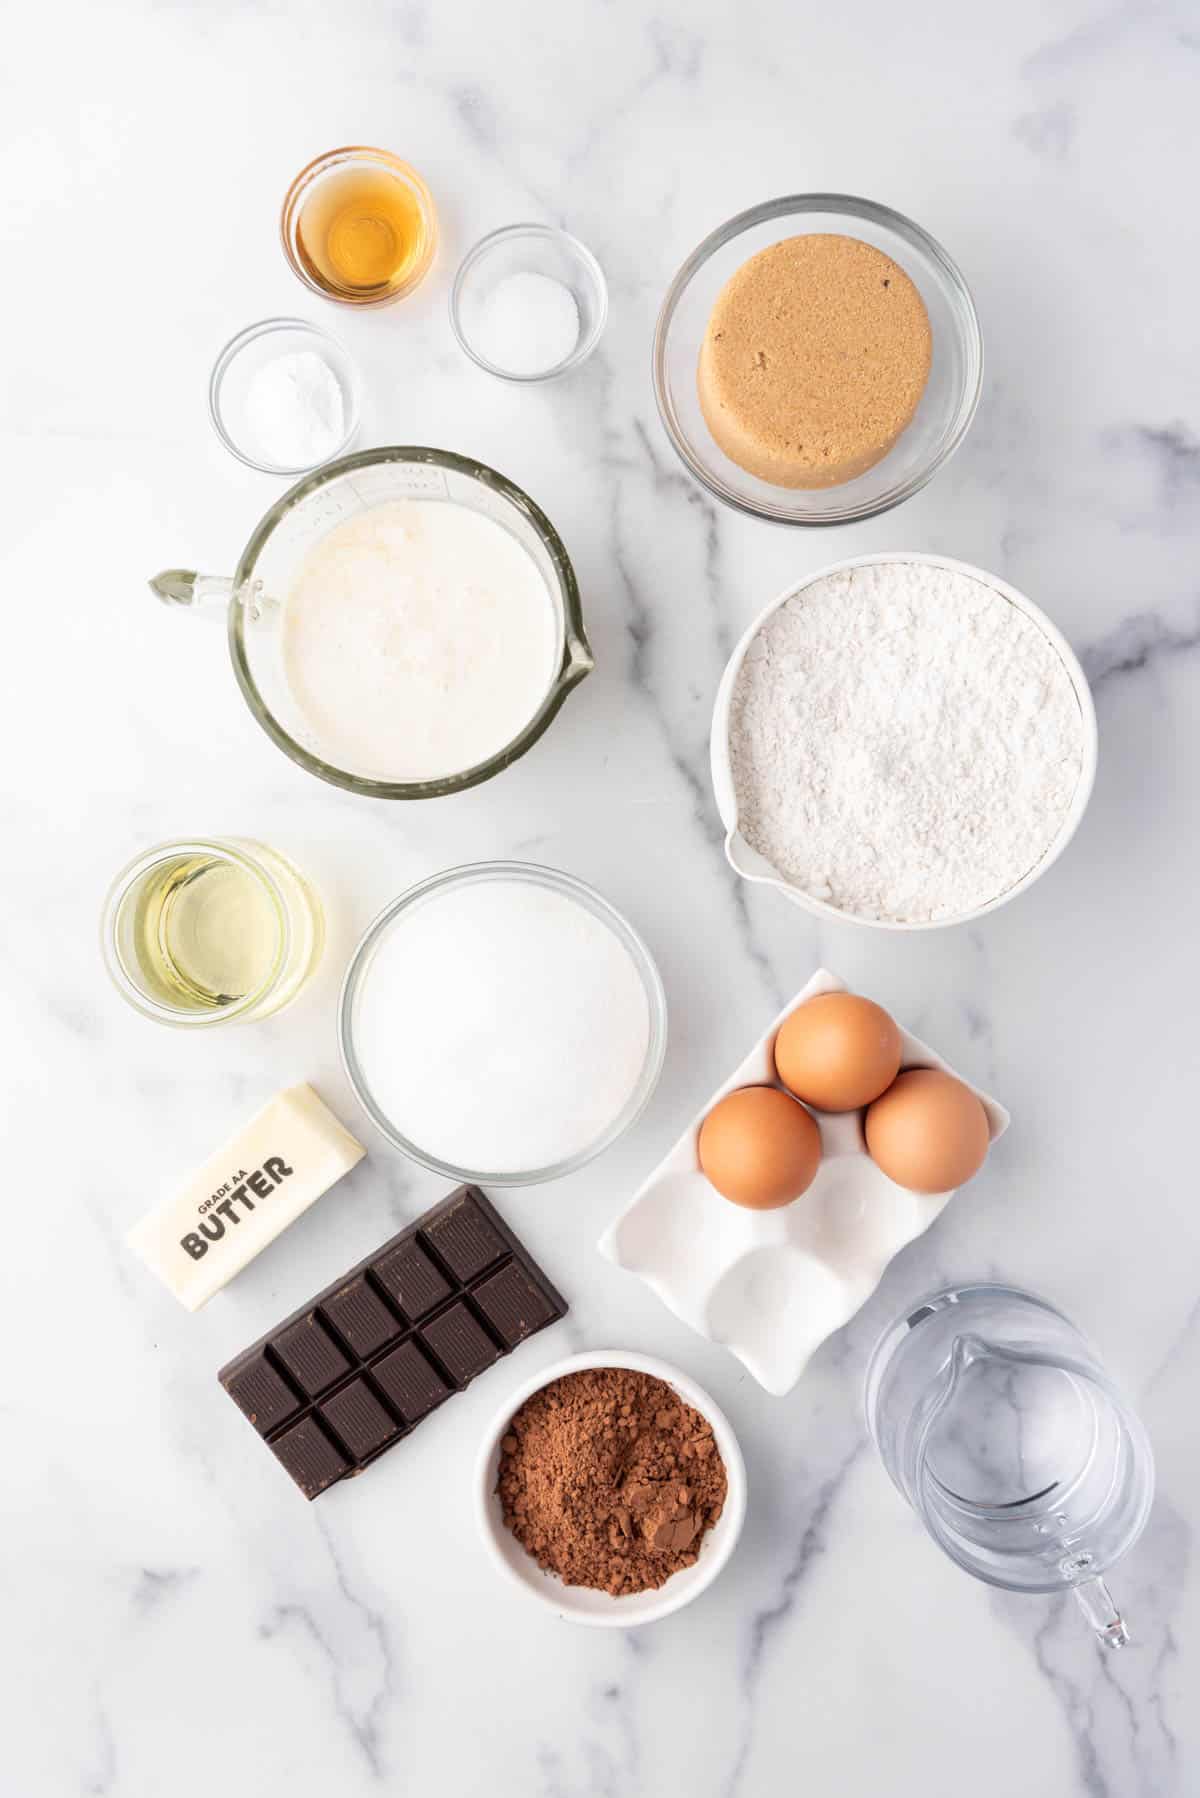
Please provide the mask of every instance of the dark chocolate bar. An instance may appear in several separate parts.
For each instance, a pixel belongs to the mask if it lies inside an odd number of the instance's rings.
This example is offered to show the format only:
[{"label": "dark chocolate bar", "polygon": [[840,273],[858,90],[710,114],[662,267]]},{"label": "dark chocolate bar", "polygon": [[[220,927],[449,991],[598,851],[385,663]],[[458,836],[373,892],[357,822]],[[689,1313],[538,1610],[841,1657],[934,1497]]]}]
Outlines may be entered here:
[{"label": "dark chocolate bar", "polygon": [[478,1188],[462,1186],[220,1370],[219,1381],[310,1501],[343,1478],[352,1477],[406,1436],[439,1404],[534,1332],[566,1315],[566,1303]]}]

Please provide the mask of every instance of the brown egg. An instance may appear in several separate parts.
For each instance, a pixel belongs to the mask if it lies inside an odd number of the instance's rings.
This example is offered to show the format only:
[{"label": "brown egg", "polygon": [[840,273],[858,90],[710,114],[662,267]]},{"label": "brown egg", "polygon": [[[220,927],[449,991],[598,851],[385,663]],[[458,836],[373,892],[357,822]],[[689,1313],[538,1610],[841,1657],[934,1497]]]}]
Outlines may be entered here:
[{"label": "brown egg", "polygon": [[989,1127],[983,1104],[969,1088],[951,1075],[938,1070],[919,1069],[902,1072],[887,1091],[871,1105],[866,1115],[865,1134],[869,1153],[881,1170],[900,1186],[921,1193],[944,1193],[968,1181],[982,1165],[989,1147]]},{"label": "brown egg", "polygon": [[866,1106],[888,1088],[899,1071],[902,1049],[901,1034],[889,1014],[871,1000],[849,993],[836,992],[818,995],[805,1001],[783,1022],[775,1038],[774,1055],[779,1078],[795,1096],[818,1109],[839,1112]]},{"label": "brown egg", "polygon": [[714,1187],[731,1202],[754,1210],[782,1207],[800,1196],[810,1186],[821,1160],[820,1132],[813,1118],[794,1098],[774,1087],[754,1086],[732,1091],[712,1108],[700,1127],[698,1149],[701,1168]]}]

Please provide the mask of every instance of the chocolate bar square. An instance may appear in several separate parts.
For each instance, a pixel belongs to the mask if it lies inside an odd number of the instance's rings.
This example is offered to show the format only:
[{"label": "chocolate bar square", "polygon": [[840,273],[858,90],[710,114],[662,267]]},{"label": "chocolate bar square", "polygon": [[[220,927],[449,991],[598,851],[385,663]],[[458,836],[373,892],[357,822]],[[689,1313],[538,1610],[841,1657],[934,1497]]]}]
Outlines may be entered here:
[{"label": "chocolate bar square", "polygon": [[226,1386],[230,1395],[259,1432],[265,1435],[301,1409],[302,1401],[261,1351],[244,1363]]},{"label": "chocolate bar square", "polygon": [[403,1326],[369,1283],[365,1275],[360,1274],[323,1301],[321,1309],[335,1329],[356,1356],[366,1358],[402,1333]]},{"label": "chocolate bar square", "polygon": [[391,1351],[371,1368],[372,1376],[407,1424],[414,1424],[422,1418],[452,1390],[422,1352],[416,1341],[408,1341]]},{"label": "chocolate bar square", "polygon": [[506,1348],[511,1349],[526,1336],[550,1321],[554,1311],[547,1294],[531,1280],[514,1260],[472,1288],[472,1297],[488,1324]]},{"label": "chocolate bar square", "polygon": [[457,1385],[464,1386],[487,1366],[499,1358],[501,1351],[480,1324],[464,1301],[457,1301],[424,1326],[420,1334],[422,1343],[429,1348]]},{"label": "chocolate bar square", "polygon": [[332,1429],[357,1462],[362,1462],[399,1431],[399,1425],[381,1403],[364,1378],[357,1377],[320,1404],[317,1413]]},{"label": "chocolate bar square", "polygon": [[314,1416],[308,1415],[271,1440],[270,1447],[308,1499],[312,1499],[350,1471],[350,1463],[330,1439]]},{"label": "chocolate bar square", "polygon": [[273,1349],[306,1394],[315,1397],[330,1387],[338,1378],[349,1370],[351,1364],[316,1316],[310,1313],[300,1319],[274,1339]]},{"label": "chocolate bar square", "polygon": [[465,1284],[505,1253],[505,1241],[492,1225],[479,1202],[475,1189],[463,1188],[440,1216],[425,1225],[422,1233],[435,1252],[456,1278]]},{"label": "chocolate bar square", "polygon": [[418,1243],[410,1241],[377,1260],[373,1270],[376,1277],[409,1321],[415,1322],[425,1316],[452,1292],[450,1285]]}]

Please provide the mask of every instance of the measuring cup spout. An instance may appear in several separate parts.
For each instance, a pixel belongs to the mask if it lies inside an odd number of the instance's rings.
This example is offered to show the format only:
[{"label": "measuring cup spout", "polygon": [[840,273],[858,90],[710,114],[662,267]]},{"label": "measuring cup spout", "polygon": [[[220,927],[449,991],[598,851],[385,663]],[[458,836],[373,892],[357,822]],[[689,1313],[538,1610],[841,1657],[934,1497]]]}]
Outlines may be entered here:
[{"label": "measuring cup spout", "polygon": [[1004,1348],[990,1343],[979,1334],[968,1332],[955,1336],[951,1344],[941,1394],[936,1407],[937,1412],[942,1411],[952,1398],[963,1377],[971,1367],[983,1361],[1003,1362],[1022,1358],[1010,1354]]},{"label": "measuring cup spout", "polygon": [[566,656],[560,682],[564,695],[581,682],[595,667],[595,659],[585,633],[581,626],[568,625],[566,636]]},{"label": "measuring cup spout", "polygon": [[[1098,1576],[1093,1576],[1072,1587],[1074,1595],[1088,1623],[1103,1644],[1110,1648],[1119,1648],[1127,1645],[1130,1639],[1128,1626],[1120,1613],[1104,1580]],[[1081,1560],[1090,1561],[1090,1557],[1082,1556]]]},{"label": "measuring cup spout", "polygon": [[994,1347],[976,1333],[964,1333],[955,1337],[951,1347],[949,1372],[951,1385],[955,1383],[972,1364],[986,1358],[996,1360],[1005,1360],[1005,1351]]}]

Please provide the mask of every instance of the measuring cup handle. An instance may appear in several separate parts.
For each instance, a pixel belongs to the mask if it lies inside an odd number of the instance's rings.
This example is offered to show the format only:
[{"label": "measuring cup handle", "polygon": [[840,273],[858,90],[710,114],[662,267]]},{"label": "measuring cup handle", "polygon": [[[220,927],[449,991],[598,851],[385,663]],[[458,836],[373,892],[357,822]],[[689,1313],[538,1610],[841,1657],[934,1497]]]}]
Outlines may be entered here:
[{"label": "measuring cup handle", "polygon": [[195,610],[225,609],[234,591],[233,582],[227,578],[203,575],[191,570],[171,569],[160,573],[150,580],[149,585],[157,597],[167,605]]},{"label": "measuring cup handle", "polygon": [[1073,1587],[1074,1595],[1087,1621],[1099,1638],[1107,1647],[1118,1648],[1127,1645],[1130,1639],[1127,1625],[1117,1608],[1104,1580],[1097,1576]]}]

